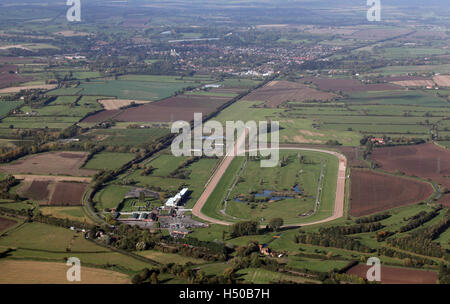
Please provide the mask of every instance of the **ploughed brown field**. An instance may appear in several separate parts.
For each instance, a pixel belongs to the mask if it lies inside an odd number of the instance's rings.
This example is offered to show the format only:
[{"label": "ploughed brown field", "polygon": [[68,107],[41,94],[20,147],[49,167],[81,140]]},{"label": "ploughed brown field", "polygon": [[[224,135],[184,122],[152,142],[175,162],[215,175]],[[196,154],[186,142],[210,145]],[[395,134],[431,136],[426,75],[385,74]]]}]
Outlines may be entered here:
[{"label": "ploughed brown field", "polygon": [[368,168],[368,164],[362,160],[360,160],[360,156],[364,153],[363,152],[360,147],[359,147],[342,146],[338,148],[339,151],[345,155],[350,166],[351,167],[364,168]]},{"label": "ploughed brown field", "polygon": [[274,108],[288,101],[295,101],[299,102],[316,100],[319,101],[325,101],[332,100],[338,97],[337,95],[330,93],[322,92],[299,83],[287,81],[273,81],[254,91],[244,98],[248,101],[263,101],[266,106]]},{"label": "ploughed brown field", "polygon": [[46,153],[40,153],[24,157],[10,164],[0,166],[0,172],[4,172],[12,174],[32,174],[45,175],[49,174],[75,176],[91,176],[95,174],[96,170],[80,169],[86,158],[89,153],[83,152],[48,152]]},{"label": "ploughed brown field", "polygon": [[355,170],[352,171],[351,184],[351,195],[350,214],[357,217],[371,214],[402,206],[408,205],[422,201],[428,198],[433,192],[433,188],[428,184],[420,181],[407,178],[399,177],[367,170]]},{"label": "ploughed brown field", "polygon": [[[191,121],[194,119],[194,113],[202,113],[204,116],[211,113],[231,99],[229,97],[211,96],[182,95],[180,96],[171,97],[161,101],[150,103],[135,107],[126,109],[122,111],[117,116],[118,110],[102,111],[83,120],[83,122],[101,122],[114,115],[114,120],[125,122],[169,122],[178,120]],[[110,112],[115,111],[114,114]]]},{"label": "ploughed brown field", "polygon": [[22,196],[37,201],[40,205],[59,206],[72,206],[81,205],[81,200],[88,184],[84,183],[45,180],[45,181],[37,180],[25,181],[19,191]]},{"label": "ploughed brown field", "polygon": [[398,171],[404,172],[407,175],[428,178],[446,187],[450,187],[450,150],[438,146],[430,143],[411,146],[389,147],[375,149],[372,154],[372,159],[384,170],[393,172]]},{"label": "ploughed brown field", "polygon": [[307,82],[311,82],[316,85],[322,90],[340,92],[338,91],[347,92],[356,92],[375,91],[398,90],[402,88],[389,84],[383,84],[385,83],[377,84],[365,84],[355,79],[337,79],[321,78],[309,77],[307,78],[303,78],[302,81]]},{"label": "ploughed brown field", "polygon": [[14,226],[17,222],[14,220],[9,219],[0,217],[0,232],[1,232],[9,228],[10,227]]},{"label": "ploughed brown field", "polygon": [[54,191],[50,199],[49,205],[55,206],[58,205],[80,205],[82,197],[86,189],[87,184],[81,183],[59,182],[56,183]]},{"label": "ploughed brown field", "polygon": [[[402,268],[385,266],[381,266],[381,283],[384,284],[437,284],[438,276],[437,272],[423,270]],[[371,267],[363,264],[358,264],[350,269],[345,273],[355,275],[366,279],[367,271]]]},{"label": "ploughed brown field", "polygon": [[17,66],[13,65],[5,65],[1,67],[0,68],[0,89],[15,84],[31,81],[34,78],[30,77],[23,77],[15,73],[18,71]]},{"label": "ploughed brown field", "polygon": [[93,115],[91,115],[82,120],[83,123],[96,123],[101,122],[107,120],[120,113],[120,110],[103,110],[105,111],[101,111]]},{"label": "ploughed brown field", "polygon": [[33,181],[31,182],[24,182],[23,189],[24,187],[24,191],[19,191],[26,197],[33,200],[37,201],[41,201],[48,200],[51,191],[49,190],[51,182],[49,181]]}]

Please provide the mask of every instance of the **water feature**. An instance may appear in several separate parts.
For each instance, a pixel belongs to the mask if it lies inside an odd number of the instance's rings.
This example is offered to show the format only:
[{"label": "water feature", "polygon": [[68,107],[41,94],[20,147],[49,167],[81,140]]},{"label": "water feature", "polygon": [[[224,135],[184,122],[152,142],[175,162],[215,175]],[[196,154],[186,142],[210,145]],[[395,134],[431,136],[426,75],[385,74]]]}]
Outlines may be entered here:
[{"label": "water feature", "polygon": [[[257,193],[254,194],[255,198],[269,198],[269,200],[276,201],[287,199],[293,199],[296,197],[292,196],[272,196],[272,193],[278,191],[270,190],[263,190],[263,192]],[[302,194],[302,191],[300,190],[298,185],[296,185],[291,189],[300,195]],[[237,202],[246,202],[238,197],[234,199]]]}]

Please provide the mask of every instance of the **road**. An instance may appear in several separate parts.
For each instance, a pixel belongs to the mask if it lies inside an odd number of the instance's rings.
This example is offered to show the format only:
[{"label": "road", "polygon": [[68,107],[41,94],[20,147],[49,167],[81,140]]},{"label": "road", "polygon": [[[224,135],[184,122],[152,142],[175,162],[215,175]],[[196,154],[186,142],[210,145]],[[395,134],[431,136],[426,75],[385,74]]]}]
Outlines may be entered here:
[{"label": "road", "polygon": [[[333,214],[329,217],[322,220],[306,223],[296,224],[284,226],[285,227],[296,227],[312,225],[328,222],[339,218],[343,216],[344,212],[345,183],[347,162],[345,156],[338,152],[320,149],[311,148],[289,147],[279,147],[280,150],[294,150],[320,152],[330,154],[336,156],[339,162],[334,209]],[[227,153],[220,164],[207,185],[204,191],[196,203],[192,210],[192,213],[199,218],[214,224],[225,225],[232,225],[233,223],[209,217],[201,212],[201,210],[228,168],[237,153]],[[246,134],[242,135],[237,142],[235,148],[245,140]]]}]

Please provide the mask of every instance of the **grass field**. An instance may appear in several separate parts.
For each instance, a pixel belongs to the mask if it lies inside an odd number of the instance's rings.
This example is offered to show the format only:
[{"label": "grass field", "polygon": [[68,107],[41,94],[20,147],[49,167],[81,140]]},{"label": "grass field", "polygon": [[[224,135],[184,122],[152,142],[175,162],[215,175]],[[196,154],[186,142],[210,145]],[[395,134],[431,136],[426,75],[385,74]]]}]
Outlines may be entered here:
[{"label": "grass field", "polygon": [[70,220],[74,220],[80,222],[94,223],[84,214],[82,207],[78,206],[74,206],[76,207],[40,207],[39,209],[43,215],[49,215],[58,218],[62,218],[62,219],[66,218]]},{"label": "grass field", "polygon": [[6,115],[13,109],[20,106],[23,102],[19,101],[1,101],[0,104],[0,117],[2,117]]},{"label": "grass field", "polygon": [[0,238],[0,249],[15,248],[6,259],[34,260],[38,261],[59,262],[69,257],[76,256],[81,260],[81,264],[87,266],[94,266],[112,270],[116,270],[128,274],[132,274],[146,267],[151,268],[152,265],[125,255],[106,249],[84,239],[81,233],[67,229],[34,222],[25,224],[19,228],[9,232],[8,236]]},{"label": "grass field", "polygon": [[95,154],[93,158],[88,161],[83,168],[90,169],[95,169],[100,170],[104,169],[113,170],[119,168],[126,163],[132,160],[136,156],[131,153],[126,153],[104,152],[100,152],[102,153]]},{"label": "grass field", "polygon": [[126,75],[121,77],[117,80],[106,80],[104,81],[98,80],[82,83],[78,88],[82,90],[76,93],[78,94],[89,95],[97,95],[114,96],[120,99],[130,99],[154,101],[169,97],[175,92],[187,87],[200,85],[206,79],[197,79],[193,78],[185,79],[179,79],[175,76],[163,76],[141,75]]},{"label": "grass field", "polygon": [[373,72],[382,74],[383,75],[398,75],[402,74],[427,72],[442,73],[448,72],[450,68],[450,64],[444,64],[440,65],[428,65],[406,66],[390,66],[377,69],[376,68]]},{"label": "grass field", "polygon": [[122,200],[124,196],[131,188],[131,187],[115,185],[109,185],[95,194],[94,200],[98,209],[110,208],[116,208]]},{"label": "grass field", "polygon": [[187,257],[178,254],[164,253],[159,251],[153,250],[148,250],[144,251],[140,251],[135,253],[160,263],[164,264],[173,263],[177,264],[184,265],[189,262],[195,264],[203,264],[207,262],[205,260]]},{"label": "grass field", "polygon": [[241,120],[245,122],[252,120],[257,121],[267,121],[268,118],[274,121],[279,121],[280,125],[280,143],[301,143],[324,144],[329,140],[337,140],[344,145],[348,145],[353,146],[358,145],[361,135],[354,132],[334,130],[318,130],[314,128],[315,120],[307,115],[303,115],[299,116],[294,113],[290,116],[290,111],[283,109],[255,108],[254,106],[260,104],[260,102],[239,101],[222,111],[215,119],[225,125],[226,121],[236,121]]}]

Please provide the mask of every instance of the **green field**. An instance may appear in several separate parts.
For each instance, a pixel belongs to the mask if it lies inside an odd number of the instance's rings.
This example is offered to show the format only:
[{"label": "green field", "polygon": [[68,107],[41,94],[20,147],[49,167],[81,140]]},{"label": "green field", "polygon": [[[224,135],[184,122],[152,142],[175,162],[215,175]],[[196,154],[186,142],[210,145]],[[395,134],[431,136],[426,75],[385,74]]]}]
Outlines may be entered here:
[{"label": "green field", "polygon": [[104,152],[100,152],[102,153],[95,154],[92,159],[91,159],[85,164],[84,168],[89,169],[94,169],[101,170],[105,169],[110,170],[114,170],[121,167],[121,166],[130,161],[136,156],[131,153],[126,153]]},{"label": "green field", "polygon": [[324,144],[329,140],[336,140],[345,145],[354,146],[359,145],[359,140],[361,139],[361,135],[355,132],[332,130],[318,130],[314,127],[315,119],[306,115],[299,116],[294,113],[290,116],[290,110],[282,109],[256,108],[252,106],[257,105],[261,102],[238,101],[224,110],[214,119],[226,125],[226,121],[236,121],[240,120],[246,122],[251,120],[258,121],[267,121],[268,118],[274,121],[279,121],[280,127],[280,143],[301,143]]},{"label": "green field", "polygon": [[82,90],[76,93],[78,94],[89,95],[98,95],[113,96],[119,99],[129,99],[154,101],[166,98],[172,95],[177,91],[190,86],[198,86],[206,79],[198,79],[198,83],[195,78],[185,79],[179,79],[174,76],[131,75],[125,75],[116,80],[99,80],[83,83],[77,88]]},{"label": "green field", "polygon": [[379,73],[383,75],[392,75],[396,74],[396,75],[412,73],[427,73],[425,72],[443,73],[448,72],[450,68],[450,64],[444,64],[440,65],[428,65],[406,66],[389,66],[381,68],[376,69],[372,72],[377,73]]},{"label": "green field", "polygon": [[109,185],[104,188],[98,192],[96,194],[94,198],[96,205],[95,205],[97,209],[101,209],[110,208],[108,209],[116,208],[123,199],[125,195],[130,189],[131,187],[115,185]]},{"label": "green field", "polygon": [[0,104],[0,117],[2,117],[6,115],[13,109],[20,106],[23,102],[21,101],[1,101]]},{"label": "green field", "polygon": [[40,207],[39,210],[43,215],[50,215],[57,218],[67,219],[82,222],[92,223],[92,221],[87,217],[83,211],[83,208],[79,206],[75,207],[72,207],[67,206],[63,207]]},{"label": "green field", "polygon": [[142,251],[134,252],[137,254],[143,256],[160,263],[164,264],[173,263],[181,265],[184,265],[189,262],[195,264],[203,264],[207,262],[205,260],[188,257],[183,256],[178,254],[165,253],[155,250],[145,250],[147,251]]}]

